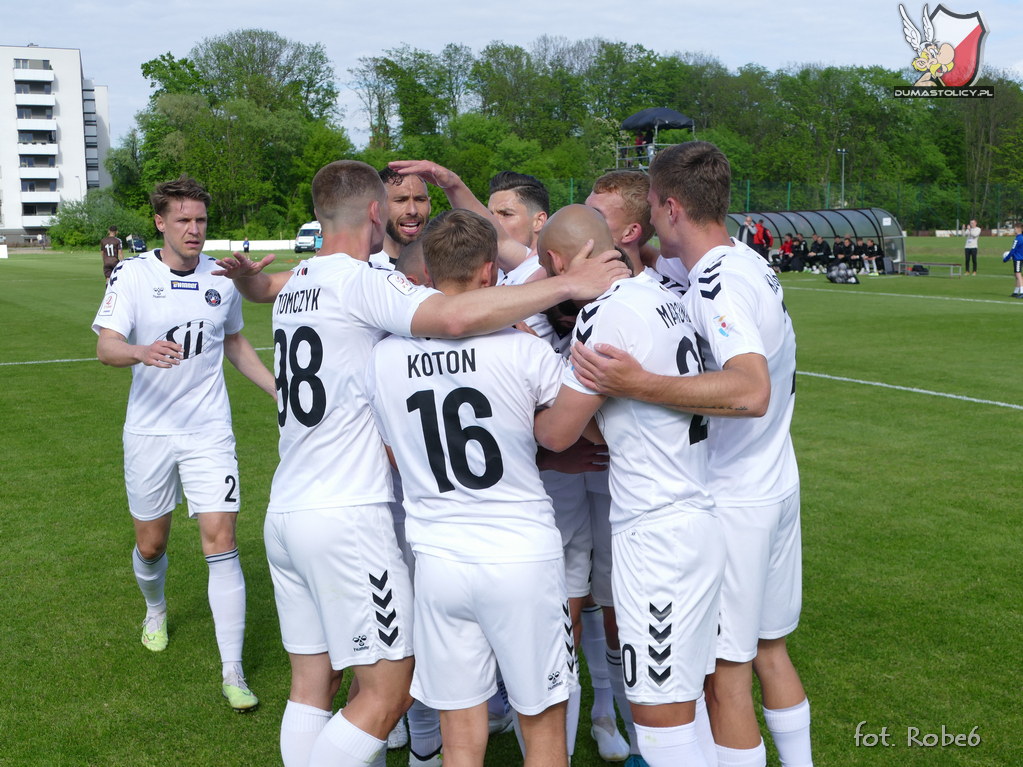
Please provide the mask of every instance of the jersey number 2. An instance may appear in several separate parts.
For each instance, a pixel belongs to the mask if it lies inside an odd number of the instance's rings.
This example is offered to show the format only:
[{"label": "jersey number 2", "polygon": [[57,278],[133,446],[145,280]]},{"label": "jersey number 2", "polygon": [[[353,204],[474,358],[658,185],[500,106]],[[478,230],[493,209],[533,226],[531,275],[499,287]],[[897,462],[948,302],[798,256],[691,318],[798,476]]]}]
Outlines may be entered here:
[{"label": "jersey number 2", "polygon": [[[465,487],[471,489],[484,489],[495,485],[503,475],[503,462],[498,443],[490,432],[478,425],[462,427],[458,410],[464,404],[469,404],[472,408],[476,418],[488,418],[493,416],[491,405],[484,394],[474,388],[462,387],[450,392],[444,400],[442,407],[446,439],[451,466],[456,479]],[[444,446],[441,439],[434,390],[422,390],[407,399],[408,413],[419,411],[431,470],[434,475],[441,493],[456,489],[447,476]],[[483,450],[485,465],[483,474],[478,476],[470,470],[465,449],[471,440],[477,442]]]},{"label": "jersey number 2", "polygon": [[[274,334],[277,361],[275,380],[278,394],[278,421],[280,428],[285,426],[289,407],[297,420],[306,427],[313,427],[323,419],[326,407],[326,393],[323,381],[316,376],[323,362],[323,344],[317,333],[309,326],[299,326],[289,340],[283,329],[277,329]],[[304,409],[300,396],[302,383],[307,386],[311,394],[311,403],[308,410]],[[304,342],[308,346],[309,358],[306,365],[300,365],[299,350]]]},{"label": "jersey number 2", "polygon": [[[690,355],[696,364],[696,373],[703,373],[705,369],[704,361],[700,352],[689,337],[685,336],[680,343],[676,353],[676,363],[680,375],[687,375],[690,371],[689,361]],[[708,420],[705,416],[693,414],[688,431],[690,445],[694,445],[708,438]]]}]

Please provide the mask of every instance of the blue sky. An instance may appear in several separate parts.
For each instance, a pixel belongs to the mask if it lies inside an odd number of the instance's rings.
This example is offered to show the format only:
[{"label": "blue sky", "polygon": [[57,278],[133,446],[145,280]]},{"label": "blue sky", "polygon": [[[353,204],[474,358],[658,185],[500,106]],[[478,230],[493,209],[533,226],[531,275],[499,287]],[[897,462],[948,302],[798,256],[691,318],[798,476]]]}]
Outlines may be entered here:
[{"label": "blue sky", "polygon": [[[287,3],[264,0],[166,0],[160,3],[129,0],[115,10],[109,3],[96,0],[52,0],[44,16],[29,3],[5,9],[0,30],[0,44],[81,48],[85,74],[109,87],[112,140],[124,134],[148,99],[149,87],[140,72],[140,64],[168,51],[182,58],[199,39],[246,27],[264,28],[306,43],[323,43],[342,84],[340,102],[347,112],[344,124],[358,145],[366,142],[365,122],[356,95],[343,85],[359,58],[404,44],[436,52],[452,41],[470,46],[475,52],[494,39],[525,46],[541,34],[560,35],[574,40],[596,36],[638,44],[659,52],[700,51],[711,53],[732,69],[751,62],[773,69],[800,62],[906,68],[913,53],[904,40],[897,2],[886,0],[794,0],[773,4],[749,0],[691,1],[648,0],[631,11],[621,10],[630,5],[610,0],[577,1],[523,0],[499,3],[462,0],[355,2],[348,0],[297,0]],[[1023,4],[1017,0],[945,0],[946,7],[958,14],[981,10],[991,31],[985,47],[985,64],[1015,69],[1023,77]],[[918,27],[923,5],[909,0],[906,9]]]}]

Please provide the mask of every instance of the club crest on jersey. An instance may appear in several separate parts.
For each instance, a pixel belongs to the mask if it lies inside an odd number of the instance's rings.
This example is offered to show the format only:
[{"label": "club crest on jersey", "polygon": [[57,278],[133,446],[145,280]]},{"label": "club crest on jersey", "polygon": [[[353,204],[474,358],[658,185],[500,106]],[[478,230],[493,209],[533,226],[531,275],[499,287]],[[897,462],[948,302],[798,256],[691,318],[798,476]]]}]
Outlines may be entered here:
[{"label": "club crest on jersey", "polygon": [[210,335],[215,332],[216,326],[210,319],[194,319],[186,323],[173,327],[163,335],[163,339],[182,346],[182,360],[198,356],[203,352]]},{"label": "club crest on jersey", "polygon": [[728,322],[725,315],[719,315],[714,317],[713,321],[717,328],[719,333],[726,338],[729,337],[729,333],[731,326]]},{"label": "club crest on jersey", "polygon": [[157,299],[165,297],[165,288],[161,286],[159,287],[153,287],[153,298],[157,298]]},{"label": "club crest on jersey", "polygon": [[105,296],[99,312],[99,316],[108,316],[112,315],[116,304],[117,294],[112,292]]},{"label": "club crest on jersey", "polygon": [[193,281],[171,280],[171,290],[190,290],[199,291],[199,284],[197,281]]},{"label": "club crest on jersey", "polygon": [[208,305],[212,307],[220,306],[222,300],[221,296],[217,290],[213,289],[208,289],[205,294],[205,299]]}]

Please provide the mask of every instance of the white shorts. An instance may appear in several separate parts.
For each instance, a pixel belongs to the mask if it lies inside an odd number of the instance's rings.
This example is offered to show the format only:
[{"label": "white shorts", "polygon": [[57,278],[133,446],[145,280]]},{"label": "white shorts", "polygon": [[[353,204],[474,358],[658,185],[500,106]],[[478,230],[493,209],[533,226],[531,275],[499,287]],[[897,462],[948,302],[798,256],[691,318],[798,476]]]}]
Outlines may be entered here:
[{"label": "white shorts", "polygon": [[615,566],[613,572],[614,597],[627,697],[631,703],[652,705],[693,701],[702,693],[706,674],[713,669],[720,591],[726,559],[724,536],[719,519],[711,512],[673,512],[638,523],[612,537]]},{"label": "white shorts", "polygon": [[210,432],[174,435],[142,435],[123,432],[125,481],[131,516],[142,521],[151,521],[170,513],[182,501],[182,490],[187,499],[189,516],[207,512],[239,512],[240,498],[238,483],[238,467],[234,436],[229,428]]},{"label": "white shorts", "polygon": [[797,628],[801,607],[801,543],[799,490],[782,502],[764,507],[745,507],[717,508],[716,512],[721,519],[727,543],[727,561],[722,589],[717,657],[734,662],[749,662],[757,655],[758,639],[775,639],[786,636]]},{"label": "white shorts", "polygon": [[589,501],[591,516],[591,530],[593,551],[591,581],[591,594],[596,604],[602,607],[614,607],[612,583],[612,536],[609,516],[611,499],[610,495],[588,490],[587,495]]},{"label": "white shorts", "polygon": [[306,655],[329,652],[332,667],[337,670],[356,665],[371,665],[381,659],[399,660],[412,655],[412,595],[408,572],[395,540],[391,513],[386,503],[374,505],[265,514],[264,536],[284,646],[289,653]]},{"label": "white shorts", "polygon": [[416,665],[411,689],[412,697],[437,710],[462,710],[485,702],[497,691],[496,674],[499,664],[511,706],[521,714],[535,715],[566,699],[577,684],[576,659],[573,646],[562,559],[527,563],[463,563],[418,553],[415,592],[415,645]]},{"label": "white shorts", "polygon": [[551,498],[554,511],[555,523],[562,537],[565,562],[567,594],[571,598],[582,598],[590,593],[591,564],[593,547],[589,504],[583,474],[565,474],[553,471],[543,471],[541,475],[545,490]]}]

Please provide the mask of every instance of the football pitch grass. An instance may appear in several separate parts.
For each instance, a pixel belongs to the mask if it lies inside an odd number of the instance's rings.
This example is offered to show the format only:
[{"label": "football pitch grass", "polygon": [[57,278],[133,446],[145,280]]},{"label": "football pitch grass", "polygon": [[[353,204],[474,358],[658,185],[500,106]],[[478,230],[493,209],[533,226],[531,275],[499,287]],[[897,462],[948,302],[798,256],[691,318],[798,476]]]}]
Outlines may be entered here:
[{"label": "football pitch grass", "polygon": [[[1012,270],[999,259],[1011,240],[982,238],[979,277],[864,277],[861,286],[830,285],[823,276],[781,274],[798,341],[797,403],[792,431],[802,479],[804,602],[800,627],[788,642],[811,701],[815,765],[1011,765],[1023,763],[1021,527],[1020,435],[1023,431],[1023,301],[1011,300]],[[151,654],[139,641],[144,604],[131,572],[132,530],[123,486],[121,434],[131,372],[100,366],[90,325],[103,293],[99,253],[15,252],[0,264],[0,364],[3,452],[0,474],[0,765],[279,765],[278,735],[290,682],[262,540],[262,523],[278,454],[273,402],[228,365],[227,375],[240,463],[242,504],[237,536],[249,592],[244,667],[262,706],[246,716],[231,712],[220,695],[219,661],[206,594],[207,572],[196,526],[179,506],[170,540],[167,591],[171,643],[165,653]],[[269,307],[245,304],[246,334],[269,366],[272,361]],[[963,240],[909,240],[910,258],[959,262]],[[588,734],[589,686],[586,680],[575,767],[602,765]],[[492,738],[487,765],[521,765],[513,734]],[[865,743],[887,726],[889,747],[855,745],[859,722]],[[945,734],[980,736],[979,745],[941,745]],[[407,749],[389,755],[390,767],[407,764]],[[770,765],[779,764],[765,729]],[[907,745],[913,727],[919,744]]]}]

